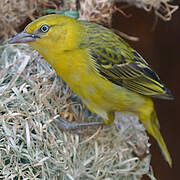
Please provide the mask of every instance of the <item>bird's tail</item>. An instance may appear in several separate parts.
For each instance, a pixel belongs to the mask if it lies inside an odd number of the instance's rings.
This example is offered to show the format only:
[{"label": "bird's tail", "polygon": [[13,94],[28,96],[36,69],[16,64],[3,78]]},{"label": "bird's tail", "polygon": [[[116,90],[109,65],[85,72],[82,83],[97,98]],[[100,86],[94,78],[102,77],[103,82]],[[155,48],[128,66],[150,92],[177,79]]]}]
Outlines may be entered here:
[{"label": "bird's tail", "polygon": [[160,132],[160,127],[155,110],[154,110],[151,115],[151,119],[148,123],[146,122],[143,123],[148,132],[155,138],[159,145],[163,155],[164,155],[165,160],[167,161],[170,167],[172,167],[172,160],[167,148],[167,147],[162,136]]}]

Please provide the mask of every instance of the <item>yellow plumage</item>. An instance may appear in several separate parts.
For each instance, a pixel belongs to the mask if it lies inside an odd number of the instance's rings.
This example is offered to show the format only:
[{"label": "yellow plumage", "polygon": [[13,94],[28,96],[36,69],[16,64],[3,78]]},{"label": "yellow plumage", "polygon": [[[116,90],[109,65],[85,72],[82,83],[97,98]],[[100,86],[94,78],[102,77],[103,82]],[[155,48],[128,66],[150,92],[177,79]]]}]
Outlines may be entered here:
[{"label": "yellow plumage", "polygon": [[151,97],[154,97],[168,99],[172,99],[172,96],[170,92],[162,83],[156,73],[154,73],[145,60],[122,39],[108,29],[94,23],[74,20],[72,18],[60,15],[48,15],[37,20],[28,25],[22,33],[20,33],[10,40],[11,44],[15,42],[20,43],[24,42],[29,44],[33,48],[37,50],[52,66],[56,70],[57,74],[61,76],[73,90],[78,95],[91,111],[98,114],[102,117],[104,124],[109,124],[113,122],[114,118],[114,112],[119,111],[131,112],[136,113],[147,130],[157,141],[162,151],[165,158],[171,167],[172,163],[171,158],[164,141],[159,130],[159,123],[154,109],[154,105]]}]

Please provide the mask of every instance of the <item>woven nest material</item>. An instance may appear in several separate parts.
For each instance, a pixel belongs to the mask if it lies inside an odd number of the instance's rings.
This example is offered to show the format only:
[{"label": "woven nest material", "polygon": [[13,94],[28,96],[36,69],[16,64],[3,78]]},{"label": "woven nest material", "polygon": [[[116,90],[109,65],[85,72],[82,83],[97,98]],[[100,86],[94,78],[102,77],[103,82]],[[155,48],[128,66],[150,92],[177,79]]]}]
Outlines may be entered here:
[{"label": "woven nest material", "polygon": [[178,8],[178,6],[176,5],[172,5],[169,3],[173,1],[171,0],[119,0],[121,1],[128,2],[128,3],[136,6],[136,7],[145,9],[147,11],[152,11],[150,10],[154,9],[156,15],[165,21],[170,21],[172,19],[172,15]]},{"label": "woven nest material", "polygon": [[[150,155],[141,156],[149,150],[148,138],[143,127],[136,116],[125,114],[116,114],[116,128],[114,125],[101,128],[81,130],[79,135],[73,133],[63,132],[58,129],[58,122],[57,118],[60,114],[64,119],[71,121],[95,121],[99,119],[97,116],[89,112],[82,104],[75,94],[66,86],[62,80],[57,77],[53,69],[39,56],[37,52],[33,51],[27,46],[13,46],[11,45],[0,48],[0,121],[0,178],[5,179],[21,178],[24,179],[54,179],[58,178],[63,179],[128,179],[136,180],[141,178],[145,173],[152,177],[154,176],[150,170]],[[137,153],[141,158],[137,158]]]},{"label": "woven nest material", "polygon": [[41,16],[42,9],[43,10],[48,8],[59,9],[62,3],[62,1],[60,0],[51,0],[53,1],[45,0],[34,0],[36,1],[28,0],[1,0],[0,5],[0,36],[1,42],[14,34],[16,34],[18,29],[25,23],[25,25],[28,20],[29,22],[33,20],[37,17]]},{"label": "woven nest material", "polygon": [[119,8],[116,8],[116,2],[126,2],[139,8],[143,8],[147,11],[154,9],[155,13],[162,19],[168,21],[166,20],[171,20],[172,14],[177,10],[178,6],[171,5],[169,0],[97,0],[56,0],[33,0],[35,1],[29,0],[1,0],[0,5],[0,42],[2,42],[9,37],[13,35],[18,31],[24,27],[24,25],[38,17],[42,16],[42,10],[49,9],[49,8],[57,10],[77,10],[79,3],[79,8],[80,18],[85,20],[92,21],[99,23],[104,25],[111,26],[112,14],[116,11],[122,12],[124,14]]},{"label": "woven nest material", "polygon": [[112,18],[112,14],[114,13],[115,9],[114,10],[115,0],[110,0],[112,1],[106,0],[98,0],[100,1],[92,0],[88,0],[90,1],[85,0],[81,0],[80,3],[80,7],[79,11],[80,17],[81,20],[85,20],[95,22],[103,25],[110,26],[111,26]]}]

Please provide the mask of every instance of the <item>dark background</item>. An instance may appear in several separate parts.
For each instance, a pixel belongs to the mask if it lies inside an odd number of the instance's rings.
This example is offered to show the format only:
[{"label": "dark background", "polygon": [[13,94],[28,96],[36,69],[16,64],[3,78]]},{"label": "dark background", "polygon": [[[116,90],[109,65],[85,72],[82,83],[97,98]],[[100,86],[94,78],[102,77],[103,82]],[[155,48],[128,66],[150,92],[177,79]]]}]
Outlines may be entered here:
[{"label": "dark background", "polygon": [[[153,12],[146,12],[142,9],[140,9],[133,7],[131,7],[123,10],[125,13],[133,15],[129,18],[126,18],[118,13],[114,15],[113,20],[113,27],[117,29],[130,35],[136,36],[141,39],[137,42],[129,41],[129,44],[141,54],[155,71],[157,72],[161,79],[172,92],[176,100],[171,101],[155,99],[156,109],[161,126],[161,131],[173,160],[173,166],[174,167],[170,168],[164,159],[157,144],[153,138],[150,139],[151,144],[152,162],[153,169],[156,176],[158,180],[175,180],[179,179],[180,169],[180,139],[179,141],[180,133],[180,123],[179,119],[180,115],[180,8],[173,14],[171,21],[166,22],[158,18],[158,22],[153,32],[152,28],[155,22],[155,16]],[[173,3],[179,6],[180,2],[177,0]],[[117,4],[120,6],[123,4]]]}]

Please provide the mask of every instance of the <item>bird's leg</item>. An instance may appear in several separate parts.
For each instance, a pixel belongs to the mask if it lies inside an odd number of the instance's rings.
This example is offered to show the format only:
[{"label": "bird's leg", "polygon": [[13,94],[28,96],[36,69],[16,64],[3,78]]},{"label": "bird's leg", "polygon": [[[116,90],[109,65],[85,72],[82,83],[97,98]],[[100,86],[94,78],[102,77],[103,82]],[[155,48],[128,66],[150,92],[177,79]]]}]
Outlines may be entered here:
[{"label": "bird's leg", "polygon": [[56,122],[60,129],[65,130],[76,130],[83,127],[84,128],[86,128],[90,126],[99,126],[105,124],[102,122],[95,122],[85,123],[81,123],[69,122],[64,120],[60,117],[59,116],[56,120]]}]

